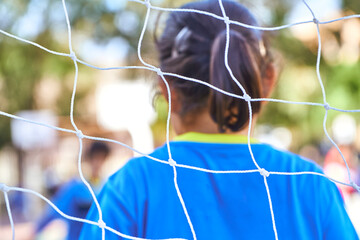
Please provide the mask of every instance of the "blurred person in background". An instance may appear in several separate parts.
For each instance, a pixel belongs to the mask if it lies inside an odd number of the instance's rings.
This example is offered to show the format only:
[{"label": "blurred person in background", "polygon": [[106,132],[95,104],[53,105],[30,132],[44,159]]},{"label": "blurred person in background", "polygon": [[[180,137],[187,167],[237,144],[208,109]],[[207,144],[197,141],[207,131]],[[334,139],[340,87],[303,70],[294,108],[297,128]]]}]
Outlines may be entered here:
[{"label": "blurred person in background", "polygon": [[[358,184],[360,180],[359,163],[358,153],[355,144],[357,138],[356,131],[356,121],[352,116],[345,114],[341,114],[335,118],[332,124],[333,139],[338,146],[342,154],[345,159],[349,169],[349,172],[344,160],[335,146],[332,146],[325,156],[324,163],[324,172],[330,177],[341,182],[350,183],[349,178],[349,174],[350,174],[352,181]],[[345,202],[347,211],[359,235],[360,235],[360,195],[353,187],[341,184],[336,184],[340,190]]]},{"label": "blurred person in background", "polygon": [[[339,181],[349,183],[349,176],[347,175],[350,173],[352,179],[355,183],[359,182],[358,163],[357,151],[354,145],[356,138],[356,123],[354,119],[350,116],[345,114],[341,114],[334,119],[332,126],[333,137],[346,161],[349,168],[349,172],[343,159],[336,147],[332,146],[325,156],[324,163],[324,172],[330,177]],[[343,196],[345,202],[348,202],[352,194],[356,193],[353,187],[341,184],[337,184]]]},{"label": "blurred person in background", "polygon": [[[93,199],[89,191],[80,178],[74,178],[59,188],[59,189],[51,200],[61,211],[68,215],[79,218],[85,218],[86,215],[93,201]],[[110,149],[107,144],[100,142],[94,142],[89,148],[86,154],[85,162],[88,162],[90,175],[88,180],[96,195],[100,188],[102,181],[100,177],[101,169],[110,153]],[[35,229],[35,235],[39,235],[48,226],[55,220],[61,219],[61,220],[65,221],[67,228],[67,239],[77,239],[79,235],[82,226],[81,222],[69,220],[64,218],[52,208],[49,205],[36,224]]]}]

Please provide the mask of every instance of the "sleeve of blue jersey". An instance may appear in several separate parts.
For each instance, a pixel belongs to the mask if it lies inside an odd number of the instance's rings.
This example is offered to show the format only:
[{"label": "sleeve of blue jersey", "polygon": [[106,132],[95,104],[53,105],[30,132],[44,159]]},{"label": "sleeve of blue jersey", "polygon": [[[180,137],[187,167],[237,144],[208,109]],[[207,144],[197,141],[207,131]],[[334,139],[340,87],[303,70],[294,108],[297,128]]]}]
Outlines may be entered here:
[{"label": "sleeve of blue jersey", "polygon": [[326,189],[323,190],[329,194],[322,194],[323,210],[324,213],[323,216],[324,239],[329,240],[345,239],[350,240],[359,240],[359,237],[347,213],[345,208],[343,199],[338,189],[334,183],[328,181],[328,184],[324,184]]},{"label": "sleeve of blue jersey", "polygon": [[[104,186],[97,198],[101,207],[103,219],[107,226],[117,230],[119,232],[126,235],[134,236],[138,235],[136,217],[137,208],[136,203],[136,198],[137,186],[135,186],[134,175],[132,174],[133,168],[128,166],[130,164],[126,164],[125,166],[113,175],[112,175]],[[102,233],[102,229],[96,225],[87,224],[85,223],[82,229],[81,234],[79,239],[84,240],[101,239]],[[87,219],[95,222],[99,222],[99,213],[94,203],[88,212]],[[105,231],[105,236],[107,240],[113,240],[118,239],[120,237],[110,231]]]}]

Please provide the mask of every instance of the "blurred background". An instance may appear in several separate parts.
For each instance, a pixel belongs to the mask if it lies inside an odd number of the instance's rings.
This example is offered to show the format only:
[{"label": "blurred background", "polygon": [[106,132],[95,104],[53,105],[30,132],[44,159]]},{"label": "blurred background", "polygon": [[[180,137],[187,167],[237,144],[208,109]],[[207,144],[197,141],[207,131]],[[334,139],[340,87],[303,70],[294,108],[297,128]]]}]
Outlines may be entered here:
[{"label": "blurred background", "polygon": [[[87,135],[114,139],[146,153],[165,142],[165,123],[167,115],[167,105],[164,99],[156,97],[157,75],[143,70],[121,70],[101,71],[79,64],[79,75],[74,110],[75,124]],[[75,70],[71,59],[50,54],[38,48],[0,34],[0,111],[68,129],[72,129],[70,121],[70,102]],[[0,183],[32,189],[51,199],[71,179],[78,178],[77,163],[79,144],[76,136],[0,116]],[[78,58],[98,67],[111,67],[141,64],[137,56],[138,39],[143,25],[146,8],[138,3],[114,0],[66,0],[71,23],[73,48]],[[324,134],[323,125],[325,110],[320,107],[274,103],[267,103],[260,117],[255,137],[279,148],[289,150],[314,160],[323,167],[325,172],[337,180],[348,182],[346,169],[339,154]],[[321,26],[322,54],[320,69],[328,103],[333,107],[344,109],[360,109],[360,18],[354,18]],[[313,23],[267,33],[274,47],[274,56],[280,75],[272,98],[294,101],[323,103],[323,99],[315,68],[318,46],[316,29]],[[67,28],[61,1],[57,0],[38,1],[34,0],[2,0],[0,4],[0,29],[34,42],[54,51],[69,53]],[[17,239],[65,239],[66,225],[55,220],[54,225],[32,234],[34,227],[31,223],[36,222],[43,214],[47,205],[37,197],[10,191],[9,196],[14,219],[17,224]],[[360,113],[341,114],[335,111],[329,111],[326,127],[330,135],[339,145],[349,164],[353,179],[359,184]],[[275,26],[313,19],[302,1],[276,0],[246,0],[241,2],[250,8],[263,26]],[[360,13],[360,2],[356,0],[318,0],[308,2],[320,20],[324,21],[348,15]],[[153,10],[141,49],[144,60],[157,66],[157,56],[154,50],[154,35],[160,33],[166,14]],[[111,151],[97,178],[104,179],[126,162],[134,153],[130,150],[117,144],[107,144]],[[358,231],[360,232],[360,196],[350,188],[340,186],[348,211]],[[4,199],[0,196],[0,230],[5,232],[9,223]],[[151,0],[153,5],[165,7],[178,7],[189,1]],[[86,177],[90,179],[91,166],[86,160],[83,164]],[[84,155],[89,149],[94,141],[84,140]],[[2,235],[1,239],[11,239],[11,235]]]}]

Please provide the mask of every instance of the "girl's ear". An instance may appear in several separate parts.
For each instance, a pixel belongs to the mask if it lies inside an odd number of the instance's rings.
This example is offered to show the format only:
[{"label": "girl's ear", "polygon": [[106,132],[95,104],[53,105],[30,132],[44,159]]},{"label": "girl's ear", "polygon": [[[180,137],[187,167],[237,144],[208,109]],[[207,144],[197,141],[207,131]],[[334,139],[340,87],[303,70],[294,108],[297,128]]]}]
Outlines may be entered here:
[{"label": "girl's ear", "polygon": [[[170,88],[171,104],[171,111],[172,113],[176,113],[180,112],[181,108],[181,103],[180,103],[178,95],[174,89],[172,89],[170,84],[169,83]],[[169,96],[167,87],[163,80],[159,77],[158,82],[159,80],[159,85],[161,92],[162,95],[166,100],[169,104]]]},{"label": "girl's ear", "polygon": [[160,76],[158,79],[158,85],[160,89],[161,94],[166,100],[168,103],[168,92],[165,84],[161,78]]},{"label": "girl's ear", "polygon": [[277,72],[275,68],[274,64],[271,63],[266,67],[264,76],[262,80],[262,85],[263,83],[262,90],[262,97],[266,98],[270,96],[274,88],[277,77]]}]

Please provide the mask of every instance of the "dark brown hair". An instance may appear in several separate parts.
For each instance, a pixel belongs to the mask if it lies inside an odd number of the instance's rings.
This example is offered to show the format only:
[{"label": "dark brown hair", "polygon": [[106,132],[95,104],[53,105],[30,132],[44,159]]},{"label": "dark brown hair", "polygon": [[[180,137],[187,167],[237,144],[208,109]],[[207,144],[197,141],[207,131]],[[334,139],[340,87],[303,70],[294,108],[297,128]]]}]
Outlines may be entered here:
[{"label": "dark brown hair", "polygon": [[102,142],[99,142],[97,141],[92,143],[87,151],[87,159],[91,161],[93,157],[97,154],[104,154],[102,155],[106,158],[110,153],[110,148],[106,143]]},{"label": "dark brown hair", "polygon": [[[198,79],[211,84],[226,91],[242,96],[243,92],[233,80],[225,66],[224,57],[226,38],[226,26],[223,20],[216,19],[202,14],[191,12],[172,12],[167,20],[165,28],[160,38],[156,43],[160,56],[160,67],[162,71],[174,73],[184,76]],[[178,94],[181,104],[180,116],[185,116],[209,108],[209,114],[218,126],[220,133],[229,129],[236,132],[247,126],[249,115],[248,103],[242,99],[238,99],[225,95],[200,84],[173,77],[166,77],[172,88]],[[247,94],[253,98],[262,97],[262,76],[268,62],[269,55],[266,50],[261,32],[231,24],[230,26],[228,60],[229,65],[235,77],[244,88]],[[255,19],[245,6],[232,1],[224,0],[222,2],[227,16],[232,20],[251,25],[258,25]],[[221,10],[218,1],[210,1],[193,2],[185,5],[181,8],[202,10],[222,16]],[[253,114],[260,111],[260,102],[251,102]]]}]

